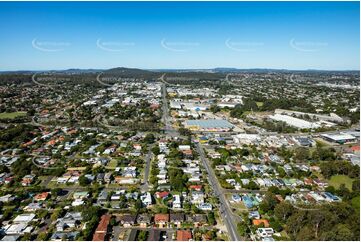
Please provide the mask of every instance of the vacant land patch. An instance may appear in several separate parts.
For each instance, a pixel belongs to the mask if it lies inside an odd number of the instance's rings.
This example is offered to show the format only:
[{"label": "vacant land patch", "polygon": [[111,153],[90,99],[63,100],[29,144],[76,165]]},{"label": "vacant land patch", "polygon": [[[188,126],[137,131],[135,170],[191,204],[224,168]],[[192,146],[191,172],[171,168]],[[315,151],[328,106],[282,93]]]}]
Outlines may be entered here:
[{"label": "vacant land patch", "polygon": [[108,163],[106,168],[108,169],[112,169],[112,170],[116,169],[117,165],[118,165],[118,161],[114,159],[110,160],[112,161],[108,161],[110,162]]},{"label": "vacant land patch", "polygon": [[333,175],[329,181],[329,184],[337,189],[341,184],[345,184],[346,187],[350,190],[352,190],[352,185],[353,179],[345,175]]},{"label": "vacant land patch", "polygon": [[7,113],[0,113],[0,119],[13,119],[18,117],[25,116],[26,114],[26,112],[11,112]]}]

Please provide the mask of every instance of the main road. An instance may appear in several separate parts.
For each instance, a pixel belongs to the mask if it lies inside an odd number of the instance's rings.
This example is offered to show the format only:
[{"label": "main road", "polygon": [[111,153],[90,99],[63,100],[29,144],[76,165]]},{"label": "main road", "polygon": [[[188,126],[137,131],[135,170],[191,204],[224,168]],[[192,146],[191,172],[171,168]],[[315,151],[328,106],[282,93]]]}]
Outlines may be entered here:
[{"label": "main road", "polygon": [[164,130],[166,135],[168,136],[175,137],[179,137],[179,133],[174,129],[171,123],[171,119],[169,115],[169,110],[167,96],[166,83],[164,80],[165,73],[159,78],[162,82],[162,110],[163,114],[162,116],[162,120],[164,124]]},{"label": "main road", "polygon": [[[220,207],[219,205],[221,215],[226,226],[230,237],[230,240],[235,241],[240,241],[241,239],[237,231],[236,221],[235,221],[228,203],[227,202],[224,195],[221,191],[221,189],[217,179],[212,168],[210,167],[209,162],[205,156],[204,150],[198,142],[197,146],[198,152],[203,163],[208,173],[210,182],[215,194],[215,196],[219,197],[220,201]],[[164,74],[159,78],[162,83],[162,91],[163,113],[162,120],[165,126],[164,128],[165,134],[174,137],[179,137],[179,133],[172,127],[171,123],[171,119],[169,116],[169,110],[167,96],[166,86],[167,82],[164,80],[165,74]]]},{"label": "main road", "polygon": [[212,187],[216,197],[220,198],[219,199],[220,207],[219,205],[221,215],[226,226],[230,237],[230,240],[235,241],[239,241],[241,240],[240,236],[237,231],[236,221],[232,214],[231,208],[229,206],[228,202],[227,202],[224,194],[220,186],[217,178],[212,168],[211,167],[209,162],[205,155],[204,151],[202,147],[198,142],[196,145],[197,146],[197,150],[200,156],[200,158],[208,174],[209,181]]}]

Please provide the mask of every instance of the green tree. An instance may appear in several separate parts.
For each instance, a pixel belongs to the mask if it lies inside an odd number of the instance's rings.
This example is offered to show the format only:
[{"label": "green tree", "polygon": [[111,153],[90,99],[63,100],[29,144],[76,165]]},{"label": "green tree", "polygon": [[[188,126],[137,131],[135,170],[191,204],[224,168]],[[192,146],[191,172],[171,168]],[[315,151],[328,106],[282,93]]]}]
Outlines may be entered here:
[{"label": "green tree", "polygon": [[267,192],[263,200],[260,204],[259,206],[261,210],[267,213],[268,212],[273,211],[278,202],[278,201],[274,194]]},{"label": "green tree", "polygon": [[296,148],[295,152],[294,159],[299,162],[303,162],[309,159],[310,155],[309,149],[304,147],[300,147]]},{"label": "green tree", "polygon": [[85,186],[89,185],[90,183],[89,179],[84,176],[85,175],[83,175],[79,177],[79,184],[84,187]]},{"label": "green tree", "polygon": [[43,232],[39,233],[36,239],[36,240],[41,241],[46,241],[48,239],[49,235],[50,234],[46,232]]},{"label": "green tree", "polygon": [[277,218],[284,222],[288,219],[289,216],[291,216],[294,209],[294,208],[290,203],[286,202],[282,202],[278,204],[277,204],[274,209],[275,215]]},{"label": "green tree", "polygon": [[151,133],[150,133],[146,135],[144,139],[144,142],[148,143],[146,144],[150,144],[154,143],[155,139],[155,136]]},{"label": "green tree", "polygon": [[214,212],[209,212],[207,216],[207,218],[209,225],[214,225],[216,221],[215,218]]},{"label": "green tree", "polygon": [[237,224],[237,229],[240,235],[244,237],[248,237],[248,233],[250,232],[249,229],[249,227],[247,226],[248,225],[242,222],[241,222]]},{"label": "green tree", "polygon": [[154,146],[153,148],[152,146],[152,151],[154,155],[159,155],[160,153],[160,151],[159,146]]},{"label": "green tree", "polygon": [[185,128],[180,128],[179,131],[180,135],[185,136],[190,136],[192,134],[190,130]]},{"label": "green tree", "polygon": [[31,233],[24,233],[22,237],[21,236],[21,241],[30,241],[31,239]]},{"label": "green tree", "polygon": [[141,230],[140,230],[138,234],[138,240],[141,241],[145,241],[147,238],[147,231]]},{"label": "green tree", "polygon": [[220,107],[219,107],[216,105],[211,105],[210,110],[212,113],[216,113],[220,111],[221,111]]}]

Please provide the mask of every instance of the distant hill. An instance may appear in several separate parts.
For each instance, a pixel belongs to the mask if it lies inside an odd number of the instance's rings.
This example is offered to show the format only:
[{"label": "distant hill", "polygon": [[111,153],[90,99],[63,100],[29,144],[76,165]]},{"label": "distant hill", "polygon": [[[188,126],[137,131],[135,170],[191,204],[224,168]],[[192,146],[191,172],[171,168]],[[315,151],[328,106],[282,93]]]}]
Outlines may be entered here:
[{"label": "distant hill", "polygon": [[359,74],[359,70],[312,70],[314,69],[306,70],[297,70],[279,69],[257,68],[251,68],[245,69],[237,68],[221,67],[206,69],[141,69],[137,68],[115,67],[117,68],[105,69],[79,69],[75,68],[63,70],[55,70],[33,71],[29,70],[9,71],[0,71],[0,74],[18,74],[22,75],[38,73],[43,73],[74,74],[85,74],[98,73],[103,72],[104,74],[115,75],[122,77],[152,79],[160,77],[162,73],[167,73],[167,76],[181,76],[179,75],[186,76],[194,75],[202,78],[204,77],[209,78],[209,77],[213,78],[214,77],[218,78],[226,73],[240,73],[244,72],[255,73],[267,73],[271,72],[278,73],[329,73],[327,74],[336,73],[345,73],[357,75]]},{"label": "distant hill", "polygon": [[104,71],[104,75],[116,75],[117,77],[126,78],[135,78],[150,79],[159,78],[161,75],[161,73],[154,71],[145,70],[141,69],[134,68],[116,67],[118,68],[114,68]]}]

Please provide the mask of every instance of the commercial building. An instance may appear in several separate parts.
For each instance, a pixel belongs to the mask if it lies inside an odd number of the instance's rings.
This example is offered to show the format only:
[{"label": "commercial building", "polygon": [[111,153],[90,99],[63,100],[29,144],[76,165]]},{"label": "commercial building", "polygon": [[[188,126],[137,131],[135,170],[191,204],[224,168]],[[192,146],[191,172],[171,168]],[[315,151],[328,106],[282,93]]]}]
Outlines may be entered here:
[{"label": "commercial building", "polygon": [[275,114],[282,114],[289,115],[293,115],[301,117],[306,115],[310,117],[311,118],[316,119],[322,121],[326,121],[339,123],[343,123],[344,121],[341,117],[334,113],[330,113],[330,115],[323,114],[319,114],[307,113],[289,110],[280,109],[276,109],[275,112]]},{"label": "commercial building", "polygon": [[311,122],[297,118],[285,115],[279,114],[275,113],[277,114],[271,115],[268,117],[273,120],[278,121],[284,122],[291,126],[295,127],[299,129],[313,129],[321,127],[321,125]]},{"label": "commercial building", "polygon": [[352,135],[345,133],[342,133],[338,134],[321,134],[321,137],[326,140],[330,142],[338,143],[340,144],[351,143],[356,142],[357,138]]},{"label": "commercial building", "polygon": [[225,120],[219,119],[209,119],[207,120],[187,120],[185,123],[185,127],[191,130],[196,131],[211,131],[215,132],[220,131],[227,131],[231,130],[234,126],[232,124]]}]

